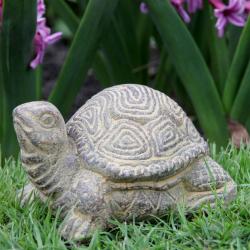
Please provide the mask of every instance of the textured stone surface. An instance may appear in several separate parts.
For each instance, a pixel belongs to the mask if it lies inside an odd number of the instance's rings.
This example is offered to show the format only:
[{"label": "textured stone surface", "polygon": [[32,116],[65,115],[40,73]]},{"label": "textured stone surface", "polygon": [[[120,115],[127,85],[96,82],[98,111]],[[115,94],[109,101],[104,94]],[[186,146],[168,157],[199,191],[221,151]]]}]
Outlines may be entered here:
[{"label": "textured stone surface", "polygon": [[108,220],[113,217],[119,220],[143,219],[153,215],[161,216],[170,208],[174,209],[178,203],[185,203],[188,207],[196,208],[207,201],[213,205],[216,197],[229,201],[234,198],[236,191],[234,182],[221,166],[212,160],[208,155],[208,145],[199,134],[190,120],[179,106],[172,100],[162,93],[141,85],[126,84],[109,88],[102,91],[89,100],[66,124],[56,107],[47,102],[32,102],[18,106],[13,112],[14,124],[21,150],[21,157],[24,168],[30,178],[30,183],[21,193],[23,203],[27,202],[30,193],[37,195],[44,201],[47,197],[51,197],[51,205],[53,209],[61,208],[64,220],[60,228],[61,235],[68,239],[78,239],[90,237],[96,229],[105,229],[108,225]]}]

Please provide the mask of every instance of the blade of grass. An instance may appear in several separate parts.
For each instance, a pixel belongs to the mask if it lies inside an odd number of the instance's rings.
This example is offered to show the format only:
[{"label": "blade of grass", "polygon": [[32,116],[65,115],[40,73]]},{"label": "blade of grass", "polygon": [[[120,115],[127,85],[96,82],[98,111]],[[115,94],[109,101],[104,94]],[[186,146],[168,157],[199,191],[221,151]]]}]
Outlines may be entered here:
[{"label": "blade of grass", "polygon": [[211,75],[200,52],[195,43],[192,37],[174,9],[171,5],[169,1],[161,0],[146,0],[153,20],[161,36],[171,60],[175,66],[176,70],[192,101],[200,124],[204,132],[209,139],[216,142],[220,145],[226,145],[228,138],[228,132],[222,104],[220,100],[219,95]]},{"label": "blade of grass", "polygon": [[64,115],[69,112],[76,96],[87,74],[88,70],[91,66],[101,38],[109,23],[113,12],[119,0],[115,0],[107,2],[102,0],[90,0],[86,10],[77,30],[69,52],[64,65],[60,73],[59,78],[49,98],[51,102],[58,106],[61,111]]},{"label": "blade of grass", "polygon": [[240,83],[246,67],[250,56],[250,18],[248,18],[248,20],[241,34],[239,42],[228,74],[223,95],[223,101],[225,108],[228,113],[230,113],[232,106],[234,102],[234,99],[237,93],[237,89]]}]

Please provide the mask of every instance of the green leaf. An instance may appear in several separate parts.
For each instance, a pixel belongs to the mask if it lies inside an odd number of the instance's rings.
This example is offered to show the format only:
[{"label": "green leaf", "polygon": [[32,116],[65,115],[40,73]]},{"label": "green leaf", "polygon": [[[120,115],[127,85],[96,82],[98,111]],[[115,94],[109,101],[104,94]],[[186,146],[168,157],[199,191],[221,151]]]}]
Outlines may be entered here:
[{"label": "green leaf", "polygon": [[152,36],[153,31],[153,27],[152,22],[148,16],[149,15],[145,15],[141,14],[140,15],[137,22],[137,35],[138,45],[139,63],[139,67],[135,68],[134,71],[140,73],[140,79],[142,83],[147,83],[149,78],[148,73],[148,65],[150,58],[150,40]]},{"label": "green leaf", "polygon": [[227,78],[223,95],[223,102],[227,112],[230,113],[235,97],[237,93],[238,87],[241,81],[245,71],[250,55],[250,18],[248,18],[246,25],[243,30],[236,50]]},{"label": "green leaf", "polygon": [[1,142],[4,155],[17,154],[17,148],[16,137],[13,129],[11,113],[14,107],[24,102],[35,100],[37,98],[36,81],[36,72],[29,68],[29,64],[32,58],[31,56],[33,40],[36,28],[36,8],[37,0],[13,0],[11,1],[4,1],[3,16],[3,20],[0,38],[0,46],[1,74],[2,72],[1,80],[2,90],[5,96],[5,110],[1,113],[5,115],[3,119],[5,129],[3,138]]},{"label": "green leaf", "polygon": [[128,58],[130,63],[133,67],[138,67],[139,59],[138,43],[136,35],[136,20],[134,17],[134,9],[135,5],[134,0],[128,0],[124,1],[119,1],[119,3],[115,12],[114,21],[122,39],[123,45],[126,49]]},{"label": "green leaf", "polygon": [[[215,27],[215,20],[210,18],[209,19],[209,41],[208,43],[210,51],[210,58],[211,70],[213,74],[215,81],[217,84],[220,95],[222,95],[224,90],[225,83],[229,68],[230,64],[229,63],[229,52],[226,41],[225,37],[221,38],[218,37]],[[210,8],[210,12],[212,15],[212,11]],[[206,38],[208,36],[204,34]]]},{"label": "green leaf", "polygon": [[239,27],[231,25],[231,26],[228,27],[228,44],[229,50],[230,60],[232,60],[235,54],[240,37],[242,33],[242,27]]},{"label": "green leaf", "polygon": [[[5,111],[6,113],[5,100],[5,95],[4,90],[3,83],[1,79],[2,74],[0,74],[0,122],[0,151],[1,149],[1,144],[3,144],[3,141],[6,134],[6,123],[5,118],[6,116]],[[0,163],[1,161],[1,153],[0,155]]]},{"label": "green leaf", "polygon": [[[207,35],[210,25],[210,15],[209,11],[199,11],[201,12],[197,12],[191,21],[191,27],[189,27],[191,34],[192,32],[192,37],[193,37],[197,45],[205,60],[208,58],[209,52],[209,42],[208,35]],[[209,8],[209,5],[206,0],[204,3],[204,9]]]},{"label": "green leaf", "polygon": [[192,37],[172,6],[169,1],[163,0],[146,0],[149,7],[150,14],[163,40],[169,56],[176,69],[177,72],[191,99],[197,114],[199,122],[206,135],[211,141],[215,141],[220,145],[224,145],[227,143],[228,135],[227,127],[222,104],[220,100],[219,95],[211,75],[200,52],[195,43]]},{"label": "green leaf", "polygon": [[107,60],[110,65],[112,79],[112,83],[119,84],[119,83],[130,82],[136,82],[136,77],[134,73],[133,75],[133,68],[128,55],[129,53],[126,46],[123,42],[123,37],[119,30],[119,28],[117,24],[115,19],[113,18],[108,29],[106,31],[105,37],[102,39],[101,48]]},{"label": "green leaf", "polygon": [[88,70],[91,66],[96,54],[100,39],[110,22],[112,14],[119,0],[108,1],[108,2],[101,0],[90,0],[86,10],[76,33],[67,57],[64,65],[60,73],[59,78],[49,98],[51,102],[58,106],[63,114],[67,114],[70,110],[76,96],[87,74]]},{"label": "green leaf", "polygon": [[[66,4],[64,0],[52,0],[48,3],[50,3],[54,10],[56,12],[71,31],[73,34],[76,32],[80,22],[80,20],[67,4]],[[95,75],[100,82],[103,86],[103,87],[108,86],[109,86],[112,81],[112,76],[111,78],[112,70],[110,64],[107,59],[103,52],[97,52],[92,66],[93,66],[94,71]]]},{"label": "green leaf", "polygon": [[52,0],[48,1],[48,3],[53,9],[62,19],[68,27],[73,34],[75,33],[78,27],[80,20],[75,14],[64,0]]},{"label": "green leaf", "polygon": [[249,117],[250,97],[249,99],[250,93],[250,60],[241,83],[240,86],[239,90],[237,94],[234,102],[232,108],[231,113],[231,117],[236,120],[239,120],[242,124],[246,124],[245,123]]},{"label": "green leaf", "polygon": [[93,65],[94,72],[96,77],[100,82],[102,84],[103,88],[108,87],[109,87],[112,81],[112,70],[110,66],[110,64],[107,60],[106,56],[100,51],[96,55]]},{"label": "green leaf", "polygon": [[154,88],[162,92],[166,93],[166,94],[170,92],[172,82],[174,74],[173,73],[173,68],[166,53],[164,49],[162,49],[161,54],[160,62],[158,67],[156,76],[154,82]]},{"label": "green leaf", "polygon": [[250,116],[248,113],[248,116],[245,126],[247,129],[249,134],[250,132]]}]

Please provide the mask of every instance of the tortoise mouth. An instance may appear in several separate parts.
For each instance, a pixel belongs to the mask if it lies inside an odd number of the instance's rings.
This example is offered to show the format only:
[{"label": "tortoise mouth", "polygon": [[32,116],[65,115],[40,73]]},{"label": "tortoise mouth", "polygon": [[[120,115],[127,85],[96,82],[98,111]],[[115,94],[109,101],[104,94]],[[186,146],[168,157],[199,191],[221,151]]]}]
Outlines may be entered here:
[{"label": "tortoise mouth", "polygon": [[22,152],[23,150],[29,153],[34,152],[34,146],[31,142],[29,134],[33,132],[33,129],[32,129],[26,125],[22,118],[16,117],[14,117],[13,122],[14,120],[14,128],[16,132],[17,138],[18,141]]}]

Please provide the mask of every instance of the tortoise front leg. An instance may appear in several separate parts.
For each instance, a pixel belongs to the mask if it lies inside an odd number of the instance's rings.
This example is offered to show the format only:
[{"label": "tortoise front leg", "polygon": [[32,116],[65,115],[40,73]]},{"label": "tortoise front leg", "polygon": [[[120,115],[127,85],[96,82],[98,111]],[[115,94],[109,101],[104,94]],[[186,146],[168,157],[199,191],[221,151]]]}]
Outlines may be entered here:
[{"label": "tortoise front leg", "polygon": [[26,185],[21,189],[17,191],[17,196],[20,201],[21,207],[22,207],[30,203],[37,197],[41,199],[44,203],[46,201],[46,197],[42,194],[30,183],[29,183]]},{"label": "tortoise front leg", "polygon": [[75,241],[88,239],[93,235],[95,231],[104,229],[105,227],[103,221],[95,217],[97,216],[92,216],[89,214],[82,214],[78,209],[74,208],[75,209],[70,210],[66,217],[60,226],[59,230],[60,234],[64,239],[71,240],[77,240]]}]

